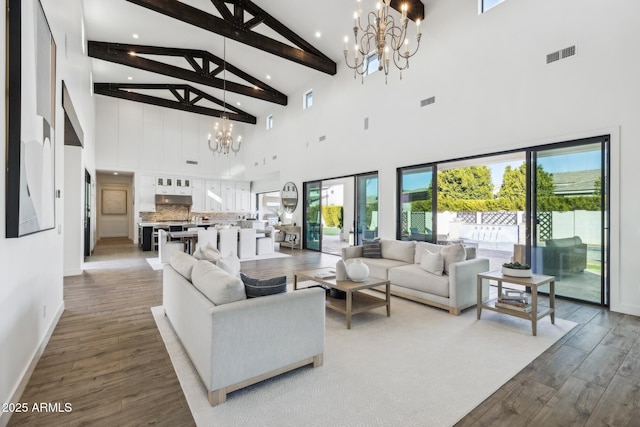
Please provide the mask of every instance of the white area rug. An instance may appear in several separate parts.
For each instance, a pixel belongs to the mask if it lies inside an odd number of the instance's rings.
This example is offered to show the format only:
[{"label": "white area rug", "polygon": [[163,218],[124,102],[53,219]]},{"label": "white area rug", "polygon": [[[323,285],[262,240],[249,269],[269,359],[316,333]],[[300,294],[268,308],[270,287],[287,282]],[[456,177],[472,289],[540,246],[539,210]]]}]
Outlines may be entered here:
[{"label": "white area rug", "polygon": [[537,338],[531,335],[530,322],[484,310],[481,321],[476,320],[476,312],[473,308],[456,317],[440,310],[397,298],[392,298],[391,317],[387,318],[383,308],[353,316],[351,330],[346,329],[344,316],[327,309],[324,365],[318,368],[305,367],[229,394],[227,403],[210,408],[203,384],[176,336],[161,307],[152,307],[152,311],[197,424],[201,426],[246,426],[250,425],[305,426],[448,426],[453,425],[566,333],[574,327],[575,323],[559,319],[552,326],[548,317],[539,321]]},{"label": "white area rug", "polygon": [[[278,252],[271,253],[273,254],[257,255],[256,257],[240,259],[241,262],[247,261],[251,261],[268,259],[283,258],[290,257],[291,255],[286,254]],[[146,260],[150,266],[154,270],[162,270],[164,265],[160,263],[159,257],[155,257],[153,258],[146,258]]]},{"label": "white area rug", "polygon": [[146,258],[147,263],[148,263],[153,270],[161,270],[163,269],[163,265],[160,261],[160,258],[158,257],[154,257],[152,258]]}]

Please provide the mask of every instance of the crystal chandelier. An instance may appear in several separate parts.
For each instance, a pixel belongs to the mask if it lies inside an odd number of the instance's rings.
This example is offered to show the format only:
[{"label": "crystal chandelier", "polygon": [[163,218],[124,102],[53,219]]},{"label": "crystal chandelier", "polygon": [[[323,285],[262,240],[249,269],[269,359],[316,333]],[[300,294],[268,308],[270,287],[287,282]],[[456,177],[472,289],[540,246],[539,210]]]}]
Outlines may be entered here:
[{"label": "crystal chandelier", "polygon": [[[345,37],[345,46],[344,53],[346,65],[354,71],[354,79],[358,75],[364,76],[370,72],[369,66],[373,55],[377,55],[379,72],[384,70],[386,83],[390,67],[391,59],[400,72],[400,79],[402,79],[402,71],[409,68],[409,60],[418,50],[421,38],[420,19],[416,19],[416,44],[414,52],[410,52],[409,43],[407,36],[408,19],[407,15],[408,7],[407,3],[402,4],[399,25],[396,25],[396,20],[389,12],[391,0],[385,0],[376,4],[376,11],[367,13],[367,20],[364,26],[361,18],[363,13],[360,0],[358,0],[358,9],[354,14],[354,25],[353,29],[355,41],[353,64],[349,63],[348,37]],[[359,38],[359,31],[363,32]]]},{"label": "crystal chandelier", "polygon": [[226,111],[226,38],[224,38],[223,59],[223,112],[221,116],[222,125],[216,121],[214,128],[214,142],[212,145],[211,134],[208,135],[208,148],[214,153],[219,153],[227,155],[231,151],[238,153],[241,147],[242,136],[238,136],[237,141],[237,145],[234,145],[233,128],[233,123],[230,122],[229,117]]}]

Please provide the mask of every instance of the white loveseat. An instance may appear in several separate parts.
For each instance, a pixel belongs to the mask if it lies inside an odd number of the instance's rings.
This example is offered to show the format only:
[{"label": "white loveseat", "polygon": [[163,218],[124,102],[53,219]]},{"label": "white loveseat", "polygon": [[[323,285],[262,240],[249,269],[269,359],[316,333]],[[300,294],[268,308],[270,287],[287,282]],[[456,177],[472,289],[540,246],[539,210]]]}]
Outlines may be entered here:
[{"label": "white loveseat", "polygon": [[[198,260],[184,253],[176,253],[163,270],[163,302],[165,313],[208,391],[209,402],[213,406],[224,402],[228,393],[305,365],[321,366],[323,360],[325,325],[325,292],[317,288],[247,299],[243,297],[244,285],[239,277],[232,276],[208,261]],[[218,305],[210,300],[212,294]]]},{"label": "white loveseat", "polygon": [[[452,263],[447,265],[448,272],[441,275],[430,273],[421,267],[422,258],[425,251],[433,253],[440,252],[445,246],[422,242],[390,240],[380,239],[381,258],[375,258],[363,257],[363,246],[353,246],[342,249],[342,258],[347,264],[358,257],[369,267],[370,276],[388,279],[391,283],[391,294],[447,310],[452,314],[459,315],[463,309],[476,305],[477,299],[477,273],[489,271],[489,260],[485,258],[476,258],[475,248],[466,248],[466,259],[461,261]],[[488,296],[488,283],[484,283],[483,295]]]}]

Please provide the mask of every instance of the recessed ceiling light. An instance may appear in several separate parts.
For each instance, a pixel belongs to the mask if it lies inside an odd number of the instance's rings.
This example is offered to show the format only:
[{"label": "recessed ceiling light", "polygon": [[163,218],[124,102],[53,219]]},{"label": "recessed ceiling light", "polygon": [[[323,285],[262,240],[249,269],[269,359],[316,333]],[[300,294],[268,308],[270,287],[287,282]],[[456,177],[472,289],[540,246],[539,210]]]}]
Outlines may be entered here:
[{"label": "recessed ceiling light", "polygon": [[118,175],[118,172],[113,172],[114,175]]},{"label": "recessed ceiling light", "polygon": [[132,51],[130,51],[127,53],[131,56],[136,56],[136,52]]},{"label": "recessed ceiling light", "polygon": [[266,77],[269,81],[271,78],[271,76],[270,75],[266,75]]},{"label": "recessed ceiling light", "polygon": [[322,35],[320,31],[316,31],[315,36],[317,38],[321,38],[321,34]]},{"label": "recessed ceiling light", "polygon": [[128,76],[128,80],[132,80],[133,78],[134,77]]},{"label": "recessed ceiling light", "polygon": [[133,33],[132,36],[134,39],[138,39],[139,37],[140,36],[136,33]]},{"label": "recessed ceiling light", "polygon": [[258,88],[259,87],[255,85],[253,86],[254,90],[257,90]]},{"label": "recessed ceiling light", "polygon": [[241,106],[241,103],[239,102],[236,103],[238,104],[236,105]]}]

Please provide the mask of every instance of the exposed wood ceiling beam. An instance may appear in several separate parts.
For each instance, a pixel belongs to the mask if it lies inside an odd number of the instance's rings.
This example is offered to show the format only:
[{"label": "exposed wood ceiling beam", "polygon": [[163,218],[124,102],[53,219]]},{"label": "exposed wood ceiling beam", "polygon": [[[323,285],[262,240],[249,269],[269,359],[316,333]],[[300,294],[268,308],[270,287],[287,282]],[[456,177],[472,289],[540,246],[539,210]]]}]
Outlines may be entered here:
[{"label": "exposed wood ceiling beam", "polygon": [[[221,18],[185,4],[174,0],[127,0],[127,1],[195,26],[292,61],[331,75],[336,75],[337,64],[249,0],[211,0],[223,17]],[[265,24],[298,47],[293,47],[250,30],[261,21]],[[234,4],[234,12],[232,16],[227,7],[227,3]],[[245,10],[254,17],[245,22]]]},{"label": "exposed wood ceiling beam", "polygon": [[410,20],[416,21],[416,19],[424,20],[425,12],[424,5],[421,0],[391,0],[390,6],[397,11],[401,13],[401,7],[403,3],[408,3],[408,8],[407,15]]},{"label": "exposed wood ceiling beam", "polygon": [[[223,71],[224,60],[206,51],[148,46],[90,41],[88,41],[88,53],[90,57],[104,60],[204,85],[220,89],[225,88],[225,80],[215,77]],[[226,80],[226,90],[236,93],[282,105],[287,105],[288,100],[286,95],[232,65],[226,62],[226,70],[252,85],[248,86]],[[141,57],[145,54],[149,55],[183,57],[192,68],[192,70]],[[210,66],[213,62],[217,67],[212,71]],[[201,61],[200,65],[197,60]]]},{"label": "exposed wood ceiling beam", "polygon": [[[119,83],[94,83],[94,93],[107,96],[168,108],[215,117],[222,117],[225,113],[230,120],[252,124],[257,124],[257,118],[227,103],[225,111],[207,107],[197,104],[200,100],[205,99],[218,105],[225,106],[223,101],[189,85],[173,84],[141,84]],[[135,92],[132,90],[158,90],[167,91],[173,95],[175,100],[168,99]]]}]

